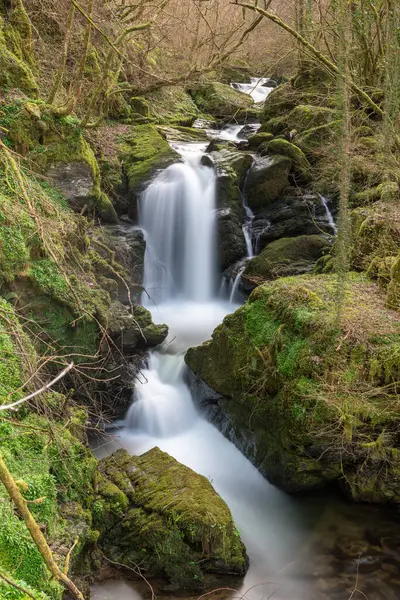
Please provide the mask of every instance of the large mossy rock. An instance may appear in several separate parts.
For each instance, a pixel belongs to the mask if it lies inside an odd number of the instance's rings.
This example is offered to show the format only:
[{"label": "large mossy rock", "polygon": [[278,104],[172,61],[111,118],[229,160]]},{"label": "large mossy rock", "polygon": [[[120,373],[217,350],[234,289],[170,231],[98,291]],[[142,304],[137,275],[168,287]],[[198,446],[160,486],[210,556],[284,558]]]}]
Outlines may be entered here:
[{"label": "large mossy rock", "polygon": [[151,313],[143,307],[137,305],[131,310],[118,301],[114,301],[110,306],[108,324],[108,333],[118,347],[126,354],[132,353],[139,348],[144,347],[152,347],[160,345],[166,338],[168,334],[168,325],[157,325],[153,323]]},{"label": "large mossy rock", "polygon": [[33,74],[34,60],[33,50],[32,29],[30,21],[23,7],[23,3],[14,3],[13,8],[0,5],[0,87],[1,91],[17,89],[33,97],[37,95],[38,91],[38,87]]},{"label": "large mossy rock", "polygon": [[156,447],[141,456],[132,457],[122,449],[100,462],[101,479],[98,486],[97,517],[104,531],[100,544],[107,558],[129,568],[135,564],[146,570],[146,577],[166,577],[176,589],[200,589],[204,587],[204,573],[211,572],[244,576],[247,568],[246,553],[228,507],[214,490],[210,482]]},{"label": "large mossy rock", "polygon": [[253,222],[253,233],[257,238],[260,251],[273,241],[284,238],[325,233],[332,236],[334,233],[325,208],[320,196],[311,194],[305,194],[290,187],[287,192],[263,209],[261,214],[257,214]]},{"label": "large mossy rock", "polygon": [[145,124],[128,129],[121,137],[118,146],[118,152],[124,172],[127,178],[130,191],[135,193],[143,189],[144,184],[148,182],[155,174],[158,170],[166,167],[180,159],[179,155],[172,149],[165,138],[159,133],[154,125],[150,124]]},{"label": "large mossy rock", "polygon": [[288,177],[292,167],[292,163],[291,159],[285,156],[275,156],[273,157],[257,158],[249,172],[246,185],[246,195],[249,206],[254,212],[261,211],[278,198],[281,193],[290,186]]},{"label": "large mossy rock", "polygon": [[71,116],[64,117],[56,114],[52,107],[40,102],[28,102],[23,99],[17,99],[11,104],[4,105],[8,129],[8,140],[15,150],[34,164],[36,169],[46,176],[68,201],[71,207],[79,213],[96,213],[104,222],[115,223],[119,220],[112,203],[101,187],[101,177],[99,165],[91,147],[85,138],[78,119]]},{"label": "large mossy rock", "polygon": [[[253,462],[272,482],[291,492],[311,490],[336,480],[355,501],[400,502],[399,424],[397,385],[400,367],[400,314],[385,308],[385,298],[377,285],[354,273],[349,280],[339,320],[337,309],[337,279],[333,276],[303,276],[281,279],[257,288],[243,307],[228,317],[214,332],[211,341],[186,353],[186,362],[195,375],[194,390],[202,390],[201,398],[211,419]],[[214,391],[203,391],[206,384]]]},{"label": "large mossy rock", "polygon": [[149,107],[149,114],[157,123],[174,125],[191,126],[199,114],[199,109],[189,94],[182,88],[178,86],[165,86],[146,95],[146,99]]},{"label": "large mossy rock", "polygon": [[391,279],[391,271],[400,250],[400,211],[396,202],[378,202],[370,206],[354,209],[351,214],[352,220],[352,238],[351,259],[353,268],[367,272],[369,276],[379,281],[385,288]]},{"label": "large mossy rock", "polygon": [[298,146],[283,139],[274,139],[265,144],[263,144],[261,154],[263,156],[274,155],[285,156],[291,159],[292,163],[292,172],[295,179],[298,183],[307,184],[311,179],[311,166],[303,151]]},{"label": "large mossy rock", "polygon": [[264,249],[261,254],[250,260],[242,277],[247,281],[257,285],[265,281],[287,276],[305,274],[311,271],[320,257],[329,252],[330,244],[325,236],[319,235],[306,235],[290,238],[283,238],[273,242]]},{"label": "large mossy rock", "polygon": [[190,92],[194,101],[201,111],[205,113],[221,119],[227,117],[235,119],[240,122],[246,114],[246,111],[253,107],[254,102],[250,95],[244,93],[234,89],[228,85],[217,82],[210,82],[198,86]]}]

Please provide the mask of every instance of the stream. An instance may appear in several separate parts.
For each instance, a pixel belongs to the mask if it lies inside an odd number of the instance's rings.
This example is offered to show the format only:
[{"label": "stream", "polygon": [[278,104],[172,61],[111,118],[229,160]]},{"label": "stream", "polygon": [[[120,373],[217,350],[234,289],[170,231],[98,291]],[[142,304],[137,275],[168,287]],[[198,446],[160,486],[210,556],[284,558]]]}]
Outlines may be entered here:
[{"label": "stream", "polygon": [[[400,552],[388,541],[390,559],[384,560],[377,550],[377,540],[400,538],[400,526],[390,510],[374,507],[357,507],[327,493],[301,498],[290,497],[271,485],[240,452],[237,448],[199,413],[185,380],[184,354],[187,349],[208,339],[226,314],[233,312],[237,306],[218,298],[217,261],[215,243],[216,176],[214,170],[199,163],[206,144],[174,144],[184,161],[168,167],[147,187],[140,200],[140,224],[144,232],[146,243],[143,304],[151,311],[155,322],[169,324],[169,336],[162,346],[151,353],[137,385],[134,399],[122,427],[112,436],[97,440],[96,457],[101,458],[122,447],[135,455],[157,446],[197,472],[206,476],[229,506],[248,552],[251,566],[244,580],[216,581],[216,587],[234,586],[238,591],[235,598],[245,595],[247,600],[342,600],[368,598],[368,600],[398,600],[400,596]],[[149,588],[141,582],[121,581],[105,581],[92,587],[92,600],[135,600],[151,598]],[[223,592],[218,597],[233,597]]]}]

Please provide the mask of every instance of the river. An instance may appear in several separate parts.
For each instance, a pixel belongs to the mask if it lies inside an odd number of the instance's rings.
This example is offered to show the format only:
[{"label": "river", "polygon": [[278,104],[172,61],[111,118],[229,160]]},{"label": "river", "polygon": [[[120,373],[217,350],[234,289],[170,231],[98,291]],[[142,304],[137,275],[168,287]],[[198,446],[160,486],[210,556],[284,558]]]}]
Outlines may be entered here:
[{"label": "river", "polygon": [[[237,448],[199,414],[185,380],[184,354],[187,349],[208,339],[216,326],[237,307],[219,296],[215,237],[216,221],[216,175],[212,168],[200,164],[205,144],[182,144],[173,146],[182,154],[183,162],[168,167],[149,186],[140,199],[140,223],[145,235],[146,245],[143,303],[151,310],[155,322],[168,324],[170,333],[163,346],[151,353],[136,389],[135,397],[124,424],[111,438],[98,441],[96,454],[100,458],[121,447],[133,454],[139,454],[157,446],[197,472],[206,476],[229,506],[248,552],[250,567],[244,581],[236,581],[237,590],[249,600],[342,600],[364,598],[367,591],[369,600],[395,600],[400,598],[400,575],[393,584],[393,570],[398,569],[397,559],[384,563],[381,557],[374,558],[374,537],[400,535],[400,529],[390,512],[374,507],[355,507],[334,496],[325,495],[296,499],[288,496],[270,484],[240,452]],[[149,597],[149,589],[142,584],[123,581],[111,581],[93,586],[93,600],[131,600]],[[363,592],[354,591],[357,585]]]}]

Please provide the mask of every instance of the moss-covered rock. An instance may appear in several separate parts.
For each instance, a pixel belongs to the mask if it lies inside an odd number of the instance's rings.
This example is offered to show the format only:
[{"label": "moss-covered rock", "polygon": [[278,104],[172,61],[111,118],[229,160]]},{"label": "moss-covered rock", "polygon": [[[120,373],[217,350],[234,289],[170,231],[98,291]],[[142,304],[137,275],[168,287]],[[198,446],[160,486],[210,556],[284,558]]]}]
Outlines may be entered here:
[{"label": "moss-covered rock", "polygon": [[133,353],[137,348],[144,347],[153,347],[162,343],[166,338],[168,334],[168,329],[167,325],[155,325],[152,320],[151,314],[148,310],[141,306],[135,306],[133,311],[116,300],[110,307],[108,325],[109,334],[116,344],[119,347],[126,353]]},{"label": "moss-covered rock", "polygon": [[270,142],[273,138],[274,137],[272,133],[262,132],[249,136],[251,137],[248,138],[249,144],[249,148],[254,149],[255,149],[259,148],[262,144]]},{"label": "moss-covered rock", "polygon": [[200,85],[190,91],[194,101],[201,111],[222,119],[226,117],[236,119],[240,122],[245,119],[247,109],[251,109],[254,103],[253,99],[248,95],[234,89],[228,85],[217,82],[211,82]]},{"label": "moss-covered rock", "polygon": [[289,187],[289,175],[292,165],[291,159],[285,156],[275,156],[271,158],[267,157],[255,160],[247,178],[246,193],[249,206],[254,211],[260,211],[274,201],[282,193],[285,188]]},{"label": "moss-covered rock", "polygon": [[264,146],[260,155],[276,155],[285,156],[291,159],[292,163],[292,170],[299,181],[306,183],[310,181],[311,177],[311,166],[303,151],[298,146],[283,139],[273,139]]},{"label": "moss-covered rock", "polygon": [[38,87],[33,75],[32,68],[34,65],[32,35],[30,22],[21,3],[16,3],[12,10],[5,11],[5,9],[0,9],[0,89],[6,90],[15,88],[35,97],[38,91]]},{"label": "moss-covered rock", "polygon": [[188,351],[186,361],[195,374],[220,395],[213,413],[213,420],[231,440],[235,442],[271,481],[292,492],[312,489],[337,480],[353,499],[374,502],[399,502],[398,467],[399,444],[397,434],[399,422],[396,387],[400,365],[400,320],[398,314],[385,308],[385,297],[376,285],[359,276],[351,275],[339,322],[337,316],[337,289],[335,276],[306,276],[284,278],[256,289],[245,306],[227,318],[214,332],[211,341]]},{"label": "moss-covered rock", "polygon": [[377,202],[371,206],[356,209],[352,211],[352,239],[351,260],[354,268],[367,272],[371,277],[379,280],[385,288],[391,279],[391,268],[400,248],[400,213],[396,203]]},{"label": "moss-covered rock", "polygon": [[129,567],[133,562],[145,568],[147,577],[166,577],[177,589],[201,589],[204,585],[204,573],[209,572],[243,575],[247,568],[247,560],[244,547],[226,504],[216,493],[208,480],[156,448],[139,457],[132,457],[125,451],[121,450],[100,462],[100,469],[104,479],[99,488],[97,503],[97,520],[106,530],[100,542],[107,557]]},{"label": "moss-covered rock", "polygon": [[264,281],[292,275],[298,275],[311,272],[317,261],[322,255],[328,252],[330,248],[330,244],[328,240],[325,236],[317,235],[307,235],[290,238],[283,238],[275,241],[270,244],[262,251],[260,255],[250,260],[243,275],[243,278],[257,286]]},{"label": "moss-covered rock", "polygon": [[1,120],[7,126],[9,143],[21,154],[34,164],[36,170],[46,175],[57,189],[66,197],[73,209],[79,212],[96,212],[106,222],[116,223],[118,219],[114,208],[108,197],[101,189],[101,176],[98,163],[91,147],[84,137],[83,132],[77,119],[71,116],[63,117],[54,113],[53,108],[40,102],[29,102],[19,99],[10,104],[3,103],[2,108],[5,115]]},{"label": "moss-covered rock", "polygon": [[191,97],[184,88],[177,86],[165,86],[146,95],[146,99],[148,103],[151,117],[159,124],[167,124],[187,126],[191,126],[196,118],[199,116],[200,111]]},{"label": "moss-covered rock", "polygon": [[138,191],[144,184],[148,182],[158,169],[164,168],[173,162],[179,160],[179,156],[170,146],[164,137],[159,133],[154,125],[148,124],[137,126],[129,130],[122,136],[118,145],[118,153],[128,180],[131,191]]}]

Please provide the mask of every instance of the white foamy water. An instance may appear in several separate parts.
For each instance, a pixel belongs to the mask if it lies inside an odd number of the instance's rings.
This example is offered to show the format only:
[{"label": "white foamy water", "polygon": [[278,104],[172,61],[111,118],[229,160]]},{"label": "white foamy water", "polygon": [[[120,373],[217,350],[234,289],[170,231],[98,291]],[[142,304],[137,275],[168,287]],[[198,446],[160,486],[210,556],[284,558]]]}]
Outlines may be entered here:
[{"label": "white foamy water", "polygon": [[144,192],[140,200],[140,222],[146,241],[144,276],[145,297],[150,298],[152,306],[174,297],[209,301],[213,295],[215,283],[214,236],[215,219],[214,215],[216,178],[214,170],[199,163],[205,144],[182,144],[173,146],[180,151],[185,161],[172,165],[160,173]]},{"label": "white foamy water", "polygon": [[233,88],[238,90],[251,96],[255,103],[259,103],[264,102],[268,96],[274,88],[266,86],[264,85],[270,81],[268,78],[251,78],[251,83],[233,83],[231,84]]},{"label": "white foamy water", "polygon": [[[243,591],[253,585],[263,584],[253,596],[257,600],[262,598],[271,591],[269,582],[266,589],[264,583],[278,577],[280,591],[285,589],[284,577],[276,574],[293,560],[303,538],[302,518],[291,499],[269,484],[239,450],[198,412],[184,377],[185,372],[184,355],[188,347],[199,345],[210,337],[214,329],[226,315],[239,307],[213,298],[214,266],[217,260],[212,239],[215,225],[215,171],[200,165],[199,148],[189,149],[184,145],[179,145],[185,162],[168,168],[148,187],[141,200],[141,223],[146,235],[145,284],[151,300],[146,302],[156,322],[166,322],[169,326],[169,336],[162,346],[150,354],[148,366],[136,388],[134,401],[126,418],[125,426],[102,451],[98,451],[99,457],[121,446],[133,454],[141,454],[156,445],[186,465],[209,478],[217,491],[229,505],[250,557],[250,569],[243,585]],[[96,597],[121,600],[130,589],[119,584],[112,597],[100,591]]]}]

